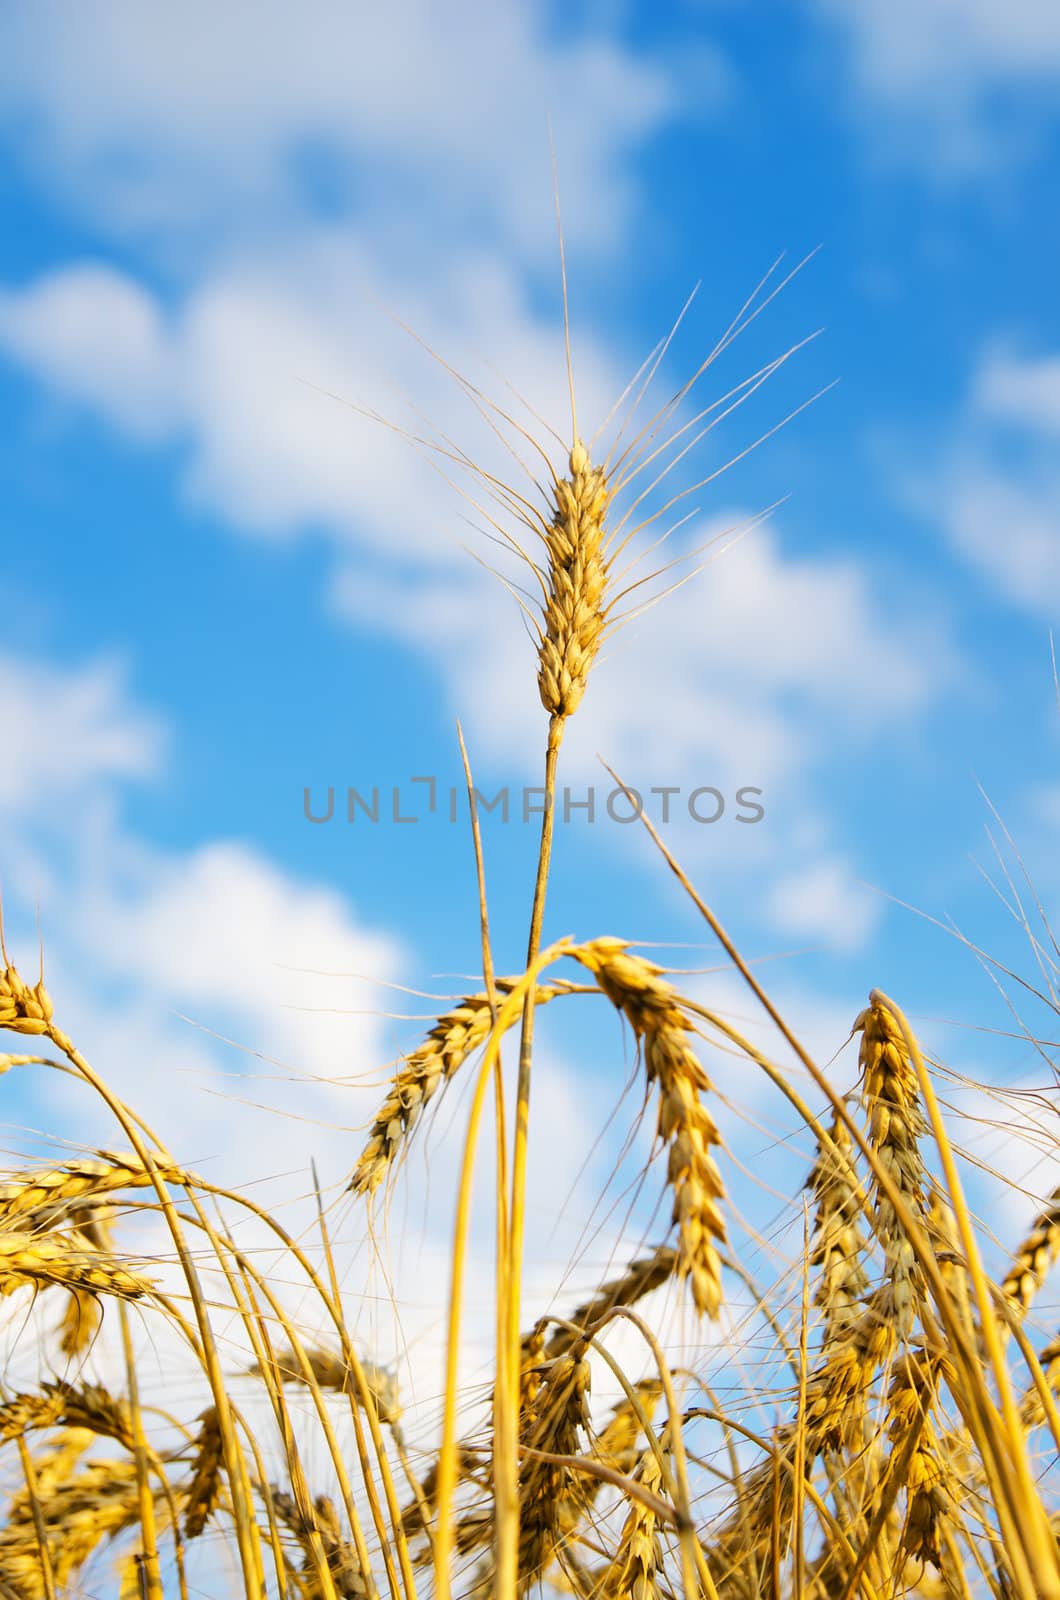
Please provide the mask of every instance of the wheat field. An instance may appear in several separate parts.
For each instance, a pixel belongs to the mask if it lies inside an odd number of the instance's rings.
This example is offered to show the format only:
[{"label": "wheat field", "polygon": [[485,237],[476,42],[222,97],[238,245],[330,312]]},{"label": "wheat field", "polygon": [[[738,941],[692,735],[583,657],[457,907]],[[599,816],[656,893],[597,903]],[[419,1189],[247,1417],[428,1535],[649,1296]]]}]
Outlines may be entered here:
[{"label": "wheat field", "polygon": [[[919,1596],[1060,1598],[1059,1509],[1046,1472],[1060,1443],[1060,1345],[1034,1325],[1034,1300],[1060,1250],[1060,1197],[1047,1198],[1027,1238],[995,1241],[982,1195],[1006,1180],[973,1168],[950,1070],[925,1056],[897,998],[877,990],[849,998],[854,1081],[814,1058],[726,932],[722,918],[647,822],[655,849],[776,1046],[768,1049],[617,930],[547,928],[554,806],[545,807],[522,967],[495,971],[482,848],[467,765],[481,914],[481,978],[409,1043],[335,1193],[320,1190],[314,1227],[292,1231],[253,1198],[210,1183],[108,1087],[106,1062],[90,1063],[63,1028],[63,1004],[4,947],[0,1023],[11,1046],[0,1067],[71,1076],[105,1103],[116,1144],[10,1170],[0,1190],[0,1277],[8,1355],[0,1412],[7,1500],[0,1531],[0,1595],[35,1600],[67,1595],[306,1597],[519,1597],[543,1590],[594,1600],[851,1600]],[[528,433],[540,477],[533,494],[471,467],[472,495],[521,567],[543,729],[544,789],[555,797],[565,729],[586,696],[603,647],[636,606],[621,560],[662,512],[638,516],[640,474],[695,441],[773,369],[679,426],[678,410],[710,362],[624,444],[596,457],[580,432],[571,382],[570,448],[558,466]],[[527,1312],[527,1158],[534,1127],[535,1020],[544,1006],[557,1029],[579,1007],[595,1019],[602,1057],[623,1033],[647,1141],[628,1156],[662,1197],[641,1251],[582,1294],[560,1282],[547,1314]],[[417,1358],[387,1367],[362,1345],[333,1244],[335,1220],[383,1242],[389,1205],[424,1152],[424,1131],[455,1084],[465,1095],[445,1134],[458,1145],[454,1222],[444,1317],[444,1385],[410,1425],[402,1405]],[[718,1062],[738,1067],[805,1161],[801,1184],[775,1222],[770,1271],[752,1270],[731,1199],[746,1157],[716,1090]],[[461,1380],[475,1172],[489,1148],[492,1250],[491,1370],[472,1388]],[[141,1369],[146,1346],[195,1377],[167,1391]],[[1022,1129],[1029,1143],[1056,1138],[1042,1108]]]}]

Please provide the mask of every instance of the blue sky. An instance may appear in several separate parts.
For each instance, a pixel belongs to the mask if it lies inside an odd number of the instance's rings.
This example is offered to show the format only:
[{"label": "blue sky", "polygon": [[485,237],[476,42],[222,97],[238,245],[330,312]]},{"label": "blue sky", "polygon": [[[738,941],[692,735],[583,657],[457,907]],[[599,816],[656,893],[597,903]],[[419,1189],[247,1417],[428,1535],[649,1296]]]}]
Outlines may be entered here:
[{"label": "blue sky", "polygon": [[[537,783],[545,727],[517,605],[474,558],[494,559],[474,511],[418,454],[355,407],[450,436],[492,471],[519,469],[398,318],[507,407],[513,386],[568,437],[548,118],[552,119],[566,242],[579,418],[591,433],[698,282],[701,286],[647,398],[660,404],[692,373],[781,251],[778,275],[821,248],[696,388],[705,405],[821,328],[822,332],[673,472],[675,491],[706,476],[836,379],[839,383],[719,480],[688,499],[674,554],[778,507],[614,642],[569,733],[565,781],[608,792],[598,753],[635,785],[718,786],[731,804],[718,825],[677,824],[666,834],[715,908],[770,977],[823,1059],[838,1049],[873,983],[901,999],[947,1062],[1016,1085],[1042,1082],[1043,1065],[1024,1042],[945,1025],[1012,1026],[990,979],[956,940],[892,901],[906,901],[1029,972],[1032,954],[975,863],[997,876],[980,782],[1021,848],[1046,908],[1056,903],[1060,786],[1049,635],[1060,607],[1059,14],[1047,0],[886,0],[552,7],[509,1],[357,8],[325,0],[298,17],[279,4],[169,7],[0,5],[0,189],[6,221],[0,282],[4,764],[0,769],[0,853],[9,941],[31,967],[38,906],[51,988],[88,1051],[195,1159],[249,1172],[304,1170],[311,1148],[337,1184],[376,1091],[306,1081],[371,1076],[411,1035],[379,1011],[431,1010],[364,979],[452,993],[479,960],[468,831],[436,817],[411,826],[305,822],[302,790],[459,782],[458,716],[483,790]],[[705,932],[638,830],[603,822],[560,827],[547,932],[701,942]],[[533,828],[484,823],[498,966],[519,964],[531,881]],[[579,1083],[613,1093],[615,1070],[574,1026],[543,1068],[542,1115],[580,1149]],[[56,1091],[23,1074],[8,1098],[10,1123],[53,1127]],[[257,1118],[217,1093],[269,1101],[343,1129]],[[761,787],[766,817],[752,828],[731,820],[741,785]],[[697,982],[736,1015],[748,1004],[723,973]],[[536,1198],[543,1219],[557,1208],[545,1164]],[[1035,1192],[1056,1180],[1037,1160],[1020,1174]],[[710,948],[675,953],[678,965],[715,966]],[[206,1030],[284,1063],[272,1069]]]}]

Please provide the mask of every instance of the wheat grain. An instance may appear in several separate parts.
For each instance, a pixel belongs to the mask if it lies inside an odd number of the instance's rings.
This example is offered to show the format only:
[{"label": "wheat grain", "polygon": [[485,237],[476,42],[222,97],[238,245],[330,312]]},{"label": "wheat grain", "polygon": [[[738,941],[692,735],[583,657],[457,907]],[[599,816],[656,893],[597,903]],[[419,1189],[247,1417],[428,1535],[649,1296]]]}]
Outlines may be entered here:
[{"label": "wheat grain", "polygon": [[7,964],[0,972],[0,1028],[24,1035],[42,1035],[47,1033],[53,1016],[53,1005],[42,980],[32,987],[27,985],[13,965]]}]

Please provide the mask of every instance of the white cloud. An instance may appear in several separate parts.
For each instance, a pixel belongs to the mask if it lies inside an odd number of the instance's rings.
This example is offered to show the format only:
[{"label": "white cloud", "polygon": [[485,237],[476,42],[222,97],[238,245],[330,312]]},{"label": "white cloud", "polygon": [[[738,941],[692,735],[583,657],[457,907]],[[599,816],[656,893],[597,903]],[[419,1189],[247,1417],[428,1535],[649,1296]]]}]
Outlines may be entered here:
[{"label": "white cloud", "polygon": [[769,891],[770,915],[778,930],[799,937],[809,937],[839,951],[863,946],[879,918],[881,907],[866,886],[858,881],[849,864],[841,859],[824,859],[776,880]]},{"label": "white cloud", "polygon": [[[867,941],[877,921],[875,904],[836,845],[818,777],[840,738],[851,752],[873,743],[884,729],[905,730],[957,681],[963,669],[936,615],[929,630],[911,603],[900,621],[885,606],[857,563],[844,559],[797,556],[774,524],[757,527],[605,647],[564,743],[561,782],[576,806],[593,786],[601,834],[610,782],[599,757],[642,794],[647,814],[658,823],[662,801],[648,792],[657,785],[680,788],[665,837],[683,861],[709,859],[717,873],[789,875],[757,901],[768,924],[781,933],[853,948]],[[473,572],[445,581],[372,580],[350,566],[337,580],[334,603],[359,626],[394,636],[442,668],[452,711],[465,723],[479,788],[493,796],[500,784],[536,784],[546,721],[535,688],[534,650],[514,601],[496,580]],[[704,784],[720,790],[727,808],[716,826],[696,825],[685,818],[690,793]],[[767,822],[753,827],[736,823],[738,789],[762,789]],[[692,547],[743,519],[736,514],[690,531]],[[632,829],[609,828],[618,845],[648,848]]]},{"label": "white cloud", "polygon": [[[450,259],[427,290],[413,278],[387,276],[348,230],[319,230],[304,240],[299,259],[221,273],[152,325],[168,331],[152,345],[157,367],[140,388],[166,394],[172,426],[184,443],[186,491],[247,533],[274,538],[327,530],[340,557],[333,601],[342,615],[429,655],[488,764],[516,762],[515,781],[533,781],[541,713],[533,687],[532,655],[513,598],[458,548],[459,537],[518,580],[528,579],[488,543],[488,515],[512,523],[465,477],[477,507],[461,500],[404,441],[297,380],[366,401],[418,428],[420,412],[500,479],[523,486],[522,471],[446,373],[375,309],[381,299],[398,302],[414,327],[476,381],[519,409],[478,353],[517,379],[533,409],[564,424],[567,409],[561,332],[532,310],[517,278],[495,258],[475,252]],[[857,741],[878,723],[904,725],[932,704],[956,673],[956,659],[936,626],[928,648],[913,616],[896,628],[856,561],[795,557],[771,525],[753,528],[690,581],[609,643],[564,752],[567,783],[600,783],[599,752],[634,784],[723,787],[732,811],[739,786],[784,789],[788,839],[808,817],[810,778],[836,732]],[[111,393],[81,384],[78,325],[104,330],[141,291],[81,274],[24,291],[29,309],[57,294],[66,306],[83,297],[81,316],[58,320],[50,347],[44,320],[40,341],[14,349],[46,379],[123,425]],[[606,415],[626,376],[589,338],[576,349],[580,417]],[[681,531],[673,550],[689,551],[748,520],[737,512]],[[807,873],[837,854],[820,838],[785,866]],[[747,868],[769,856],[769,840],[747,828],[739,856]],[[541,475],[530,451],[516,438],[517,449]],[[696,848],[716,845],[700,827]],[[709,441],[712,466],[725,459]],[[441,463],[460,482],[460,467]]]},{"label": "white cloud", "polygon": [[174,401],[166,330],[160,309],[151,295],[115,269],[91,263],[65,267],[35,282],[23,291],[0,291],[0,345],[41,380],[73,399],[104,414],[113,425],[137,438],[159,438],[172,421]]},{"label": "white cloud", "polygon": [[[1035,104],[1049,115],[1060,78],[1060,11],[1047,0],[880,0],[813,0],[815,10],[844,35],[852,69],[848,97],[881,157],[901,156],[928,170],[979,171],[1004,165],[1011,155],[1025,153],[1029,143],[1020,123]],[[1005,116],[998,117],[998,100],[1006,99]]]},{"label": "white cloud", "polygon": [[[93,0],[75,10],[44,0],[30,10],[5,10],[0,28],[0,81],[10,123],[21,118],[20,146],[45,162],[69,199],[128,228],[203,226],[230,238],[251,225],[273,232],[284,216],[312,204],[314,187],[331,188],[399,224],[407,208],[432,217],[438,230],[463,230],[469,220],[495,228],[536,256],[552,248],[547,113],[553,116],[571,240],[604,249],[613,243],[629,213],[632,191],[621,165],[627,150],[675,109],[672,76],[613,38],[549,21],[544,7],[456,0],[441,13],[426,0],[401,0],[386,7],[352,8],[338,0],[319,0],[309,27],[278,0],[237,0],[221,9],[196,0],[176,10],[141,7],[132,0]],[[727,80],[715,60],[711,94],[724,104]]]},{"label": "white cloud", "polygon": [[[186,491],[235,528],[275,539],[322,526],[339,539],[373,547],[399,566],[414,561],[443,566],[465,561],[458,542],[469,536],[461,518],[485,519],[440,481],[435,470],[406,441],[340,402],[369,405],[410,430],[454,435],[485,469],[511,476],[513,461],[448,374],[385,314],[393,306],[443,358],[518,410],[498,373],[512,376],[535,409],[562,420],[567,413],[562,333],[532,309],[517,274],[498,257],[468,249],[446,257],[425,287],[414,263],[400,267],[368,256],[357,237],[345,230],[324,230],[302,236],[296,255],[274,256],[268,268],[233,268],[209,279],[168,314],[138,283],[109,269],[66,268],[0,299],[0,348],[63,397],[91,408],[118,429],[177,436],[186,443]],[[588,414],[604,415],[626,380],[591,339],[578,340],[578,392]],[[437,466],[460,480],[461,469],[434,456]]]},{"label": "white cloud", "polygon": [[996,341],[981,351],[970,381],[966,400],[952,433],[954,442],[934,470],[908,482],[910,501],[925,515],[939,522],[955,550],[1012,603],[1052,621],[1060,604],[1060,475],[1055,462],[1055,437],[1060,428],[1060,363],[1055,356],[1021,357]]},{"label": "white cloud", "polygon": [[984,416],[1025,427],[1033,432],[1048,435],[1060,435],[1060,356],[1022,357],[1004,346],[995,346],[984,355],[974,379],[973,404]]},{"label": "white cloud", "polygon": [[948,469],[939,507],[951,541],[963,557],[980,570],[1006,599],[1052,621],[1060,601],[1060,472],[1049,469],[1030,475],[1015,475],[1001,467],[988,465],[970,455],[962,457]]},{"label": "white cloud", "polygon": [[[958,669],[951,651],[939,641],[927,653],[912,621],[905,628],[880,622],[882,610],[864,573],[854,561],[794,556],[773,525],[755,527],[685,586],[665,598],[606,645],[564,746],[566,769],[580,781],[601,778],[595,752],[604,753],[631,782],[633,772],[655,772],[659,783],[680,782],[693,773],[703,782],[766,783],[809,771],[838,724],[857,737],[877,722],[901,722],[927,708]],[[340,609],[363,625],[385,629],[443,662],[453,705],[486,749],[505,760],[536,764],[543,715],[533,685],[533,644],[523,635],[515,602],[489,577],[417,584],[366,581],[352,569],[339,577],[335,597]],[[747,519],[737,513],[694,528],[687,542],[693,547]]]},{"label": "white cloud", "polygon": [[[375,1019],[337,1013],[344,1003],[371,1008],[379,979],[394,979],[399,973],[399,948],[389,936],[358,926],[342,896],[334,889],[300,883],[245,845],[217,840],[196,850],[139,868],[137,887],[105,894],[96,889],[81,910],[84,925],[92,927],[101,967],[201,1019],[234,1018],[254,1033],[243,1042],[273,1051],[305,1070],[342,1076],[344,1062],[361,1063],[379,1049],[380,1033]],[[330,976],[336,972],[360,975],[360,982]]]},{"label": "white cloud", "polygon": [[122,670],[112,661],[66,670],[42,663],[22,661],[0,654],[0,700],[4,707],[4,758],[0,768],[0,810],[17,811],[32,807],[41,813],[53,813],[56,803],[107,780],[148,777],[159,769],[166,739],[160,721],[129,702]]}]

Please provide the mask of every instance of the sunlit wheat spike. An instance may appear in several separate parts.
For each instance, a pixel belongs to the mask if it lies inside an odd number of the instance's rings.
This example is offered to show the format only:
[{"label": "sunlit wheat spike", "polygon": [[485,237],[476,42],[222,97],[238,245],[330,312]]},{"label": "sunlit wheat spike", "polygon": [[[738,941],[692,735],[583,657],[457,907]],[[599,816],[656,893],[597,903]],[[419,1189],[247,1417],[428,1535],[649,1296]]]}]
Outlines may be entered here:
[{"label": "sunlit wheat spike", "polygon": [[[595,1460],[627,1476],[633,1473],[640,1455],[639,1442],[646,1422],[650,1425],[662,1394],[662,1384],[656,1379],[639,1380],[633,1387],[637,1405],[626,1395],[618,1402],[604,1427],[592,1440],[592,1454]],[[560,1508],[560,1523],[564,1537],[564,1547],[569,1548],[569,1537],[583,1521],[598,1499],[603,1483],[600,1478],[586,1477],[579,1485],[575,1494],[563,1502]]]},{"label": "sunlit wheat spike", "polygon": [[220,1498],[222,1483],[222,1437],[216,1407],[210,1406],[201,1415],[199,1432],[195,1442],[195,1462],[187,1493],[184,1520],[184,1537],[191,1541],[201,1535]]},{"label": "sunlit wheat spike", "polygon": [[584,1345],[579,1345],[550,1364],[521,1428],[522,1460],[519,1483],[520,1533],[519,1558],[519,1591],[523,1595],[533,1586],[551,1559],[563,1531],[564,1507],[580,1494],[580,1478],[571,1469],[538,1459],[532,1451],[568,1456],[577,1454],[589,1427],[588,1403],[590,1372]]},{"label": "sunlit wheat spike", "polygon": [[553,718],[565,719],[574,714],[583,696],[592,666],[599,650],[606,619],[606,601],[610,563],[605,553],[606,535],[605,519],[612,493],[603,467],[591,465],[585,446],[576,440],[569,458],[569,477],[554,480],[555,503],[544,537],[547,565],[542,636],[539,647],[538,686],[542,704]]},{"label": "sunlit wheat spike", "polygon": [[[1039,1352],[1038,1360],[1045,1382],[1055,1396],[1060,1397],[1060,1337],[1056,1337]],[[1045,1422],[1045,1408],[1036,1384],[1032,1383],[1028,1388],[1021,1402],[1021,1419],[1024,1427],[1027,1431]]]},{"label": "sunlit wheat spike", "polygon": [[1017,1249],[1002,1284],[1003,1292],[1019,1315],[1026,1313],[1050,1270],[1060,1256],[1060,1187],[1053,1193],[1028,1234]]},{"label": "sunlit wheat spike", "polygon": [[0,1406],[0,1438],[11,1438],[28,1430],[60,1426],[87,1430],[99,1436],[110,1437],[131,1450],[133,1446],[132,1424],[126,1403],[110,1394],[102,1385],[90,1383],[76,1385],[48,1379],[42,1384],[40,1392],[19,1394]]},{"label": "sunlit wheat spike", "polygon": [[[493,1024],[489,996],[483,992],[466,997],[458,1005],[438,1019],[421,1045],[406,1057],[391,1083],[387,1097],[377,1114],[349,1185],[354,1192],[371,1195],[379,1187],[408,1139],[424,1109],[438,1091],[486,1039]],[[554,997],[558,990],[539,986],[535,1003],[542,1005]],[[510,986],[512,980],[499,980],[497,987],[503,992]]]},{"label": "sunlit wheat spike", "polygon": [[578,1306],[566,1320],[579,1329],[580,1335],[560,1326],[549,1337],[545,1351],[547,1357],[552,1358],[568,1350],[581,1334],[589,1334],[602,1319],[617,1306],[632,1306],[671,1278],[677,1269],[678,1253],[671,1246],[661,1245],[650,1254],[631,1263],[624,1273],[602,1285],[589,1300]]},{"label": "sunlit wheat spike", "polygon": [[[660,1582],[663,1565],[663,1550],[656,1512],[639,1499],[632,1499],[613,1559],[594,1584],[603,1600],[616,1600],[620,1596],[631,1600],[659,1600],[662,1593]],[[662,1489],[662,1468],[654,1450],[649,1447],[641,1456],[634,1475],[635,1480],[659,1497]]]},{"label": "sunlit wheat spike", "polygon": [[843,1119],[836,1112],[831,1123],[828,1138],[819,1140],[817,1158],[807,1183],[817,1201],[809,1265],[819,1273],[813,1299],[825,1317],[825,1342],[857,1314],[858,1304],[869,1283],[862,1260],[867,1241],[859,1224],[862,1208],[857,1178],[852,1164],[853,1142]]},{"label": "sunlit wheat spike", "polygon": [[[317,1346],[303,1345],[303,1352],[314,1381],[323,1389],[349,1393],[359,1401],[358,1387],[352,1369],[339,1354]],[[388,1424],[395,1424],[401,1419],[402,1409],[396,1376],[372,1362],[362,1360],[361,1369],[380,1420]],[[282,1382],[309,1383],[301,1363],[292,1348],[276,1351],[273,1369]],[[262,1367],[257,1362],[248,1369],[248,1375],[262,1376]]]},{"label": "sunlit wheat spike", "polygon": [[850,1446],[858,1437],[863,1422],[867,1398],[879,1372],[893,1356],[898,1335],[893,1316],[893,1296],[890,1282],[881,1285],[863,1304],[856,1319],[845,1322],[825,1347],[824,1358],[807,1380],[804,1447],[808,1457]]},{"label": "sunlit wheat spike", "polygon": [[8,1440],[35,1427],[50,1427],[58,1423],[62,1415],[63,1403],[60,1395],[42,1393],[38,1394],[19,1394],[0,1405],[0,1438]]},{"label": "sunlit wheat spike", "polygon": [[891,1285],[886,1284],[865,1302],[857,1318],[841,1325],[825,1348],[822,1359],[807,1376],[804,1413],[774,1429],[771,1455],[743,1475],[738,1486],[738,1506],[713,1537],[708,1558],[721,1597],[756,1596],[755,1575],[767,1565],[778,1529],[782,1542],[787,1538],[794,1505],[794,1460],[800,1443],[807,1466],[820,1457],[864,1448],[867,1402],[882,1368],[893,1358],[897,1339],[891,1316]]},{"label": "sunlit wheat spike", "polygon": [[[521,1337],[518,1406],[520,1440],[525,1443],[536,1427],[541,1407],[548,1403],[550,1381],[557,1370],[555,1364],[548,1359],[545,1352],[547,1319],[540,1319]],[[492,1505],[476,1506],[463,1514],[457,1526],[456,1547],[462,1553],[473,1551],[489,1543],[495,1531],[495,1521]],[[461,1458],[471,1459],[467,1451],[462,1449]],[[474,1476],[461,1471],[461,1479]]]},{"label": "sunlit wheat spike", "polygon": [[314,1499],[311,1520],[300,1513],[294,1497],[277,1485],[270,1490],[274,1513],[290,1530],[304,1555],[300,1575],[300,1590],[307,1600],[324,1600],[324,1588],[318,1572],[318,1549],[322,1556],[336,1593],[343,1600],[371,1600],[376,1591],[371,1578],[362,1571],[353,1545],[343,1536],[335,1507],[329,1498],[320,1495]]},{"label": "sunlit wheat spike", "polygon": [[78,1249],[56,1235],[41,1237],[32,1234],[0,1232],[0,1296],[8,1295],[25,1286],[40,1288],[53,1285],[134,1300],[150,1292],[152,1286],[148,1280],[129,1271],[103,1252]]},{"label": "sunlit wheat spike", "polygon": [[[915,1214],[922,1218],[927,1214],[924,1166],[918,1142],[925,1129],[917,1076],[896,1018],[874,995],[853,1026],[863,1034],[859,1056],[862,1101],[869,1116],[869,1138],[876,1155]],[[909,1240],[899,1223],[895,1208],[881,1186],[875,1185],[875,1227],[886,1255],[891,1284],[893,1314],[900,1332],[907,1332],[912,1324],[916,1304],[923,1292],[922,1275]]]},{"label": "sunlit wheat spike", "polygon": [[942,1568],[941,1537],[943,1524],[952,1502],[946,1467],[940,1453],[939,1440],[931,1419],[937,1393],[939,1361],[920,1348],[898,1358],[888,1396],[889,1421],[888,1435],[892,1449],[888,1472],[901,1472],[908,1499],[900,1544],[901,1551],[917,1562],[930,1562],[937,1568]]},{"label": "sunlit wheat spike", "polygon": [[[47,1228],[57,1225],[74,1207],[85,1207],[91,1202],[124,1189],[148,1187],[154,1180],[134,1152],[120,1153],[101,1151],[98,1159],[75,1157],[57,1167],[31,1170],[0,1186],[0,1226],[34,1227]],[[160,1160],[156,1164],[159,1176],[165,1181],[188,1186],[195,1179],[173,1164]]]},{"label": "sunlit wheat spike", "polygon": [[717,1314],[722,1299],[721,1263],[716,1244],[727,1237],[719,1202],[725,1193],[719,1170],[709,1150],[721,1141],[717,1126],[700,1098],[711,1085],[687,1038],[693,1026],[681,1008],[678,992],[661,977],[661,967],[631,954],[625,941],[607,936],[572,948],[569,952],[593,974],[604,993],[628,1020],[641,1046],[648,1081],[659,1085],[658,1136],[669,1149],[668,1179],[674,1195],[673,1220],[679,1227],[677,1275],[690,1278],[696,1309],[710,1317]]},{"label": "sunlit wheat spike", "polygon": [[[865,1573],[878,1593],[901,1572],[904,1584],[924,1600],[934,1595],[923,1564],[899,1557],[901,1525],[896,1496],[892,1504],[881,1507],[881,1488],[888,1459],[877,1437],[844,1460],[842,1477],[836,1479],[836,1509],[850,1543],[846,1548],[826,1533],[824,1549],[808,1563],[807,1600],[840,1600],[851,1591],[854,1568],[863,1549],[869,1551],[862,1562]],[[913,1569],[906,1574],[902,1567]]]},{"label": "sunlit wheat spike", "polygon": [[[74,1476],[42,1490],[38,1481],[39,1504],[48,1536],[49,1553],[58,1592],[67,1594],[69,1585],[102,1542],[135,1522],[139,1513],[136,1470],[131,1460],[93,1460]],[[35,1528],[28,1501],[24,1498],[13,1504],[6,1524],[0,1531],[0,1581],[9,1583],[21,1600],[45,1600],[45,1590]]]},{"label": "sunlit wheat spike", "polygon": [[24,1035],[42,1035],[47,1033],[53,1016],[53,1005],[42,980],[32,987],[26,983],[13,965],[8,964],[0,969],[0,1028]]}]

